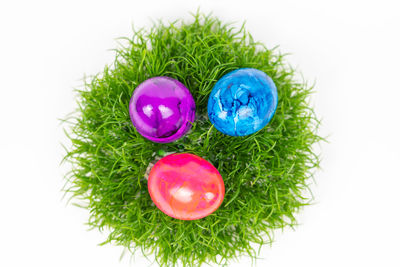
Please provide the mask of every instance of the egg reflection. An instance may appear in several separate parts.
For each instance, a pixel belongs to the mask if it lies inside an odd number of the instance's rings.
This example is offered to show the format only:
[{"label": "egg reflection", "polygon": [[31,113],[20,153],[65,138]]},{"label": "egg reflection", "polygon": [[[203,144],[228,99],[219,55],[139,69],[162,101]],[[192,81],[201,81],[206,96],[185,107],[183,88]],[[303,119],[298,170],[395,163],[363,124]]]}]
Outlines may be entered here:
[{"label": "egg reflection", "polygon": [[187,203],[192,201],[192,197],[194,193],[193,191],[188,188],[184,187],[181,187],[177,189],[173,188],[170,192],[171,196],[176,200],[185,203]]}]

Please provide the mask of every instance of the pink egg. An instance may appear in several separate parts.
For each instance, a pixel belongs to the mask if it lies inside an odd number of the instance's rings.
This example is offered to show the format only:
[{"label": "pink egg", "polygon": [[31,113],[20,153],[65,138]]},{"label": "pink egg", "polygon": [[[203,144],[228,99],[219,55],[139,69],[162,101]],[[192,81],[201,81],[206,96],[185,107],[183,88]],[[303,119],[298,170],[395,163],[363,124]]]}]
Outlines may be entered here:
[{"label": "pink egg", "polygon": [[150,172],[148,180],[148,190],[153,201],[158,208],[167,215],[177,219],[186,220],[196,220],[207,216],[214,212],[221,204],[224,198],[225,190],[224,183],[220,174],[216,168],[208,161],[198,156],[187,153],[169,155],[158,161],[153,167]]}]

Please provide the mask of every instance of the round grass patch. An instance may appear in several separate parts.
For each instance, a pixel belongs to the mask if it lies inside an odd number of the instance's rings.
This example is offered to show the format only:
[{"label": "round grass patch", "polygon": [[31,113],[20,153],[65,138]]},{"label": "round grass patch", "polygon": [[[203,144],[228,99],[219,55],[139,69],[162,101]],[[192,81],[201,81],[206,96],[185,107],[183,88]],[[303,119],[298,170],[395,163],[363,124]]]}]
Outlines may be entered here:
[{"label": "round grass patch", "polygon": [[[296,224],[295,213],[311,200],[305,192],[314,168],[318,166],[318,156],[313,153],[312,145],[321,139],[316,133],[318,121],[308,102],[311,89],[306,83],[297,81],[293,69],[285,63],[280,53],[254,41],[244,27],[238,28],[221,22],[218,18],[197,13],[189,23],[182,20],[167,24],[158,21],[150,28],[135,31],[131,38],[121,38],[121,45],[117,48],[115,61],[102,72],[86,81],[83,89],[77,90],[79,110],[66,120],[72,125],[67,132],[72,144],[67,152],[66,160],[71,162],[72,170],[67,176],[66,192],[72,192],[72,198],[90,211],[89,226],[102,230],[107,229],[109,234],[105,242],[124,246],[134,253],[137,249],[146,255],[154,255],[157,262],[163,266],[175,265],[179,262],[186,266],[198,266],[205,262],[223,264],[244,254],[254,258],[258,255],[258,246],[272,242],[274,229]],[[209,161],[218,169],[224,180],[226,191],[224,201],[217,211],[202,219],[191,221],[177,220],[166,215],[153,204],[147,189],[146,171],[149,165],[163,155],[174,152],[185,152],[195,154]],[[277,87],[279,100],[275,115],[267,126],[254,134],[243,137],[232,137],[221,133],[214,128],[207,116],[207,105],[208,97],[216,81],[225,74],[239,68],[255,68],[264,72],[273,79]],[[133,92],[142,81],[155,76],[169,76],[182,82],[190,91],[196,103],[196,119],[190,132],[175,142],[166,144],[154,143],[141,136],[134,128],[129,117],[128,105]]]}]

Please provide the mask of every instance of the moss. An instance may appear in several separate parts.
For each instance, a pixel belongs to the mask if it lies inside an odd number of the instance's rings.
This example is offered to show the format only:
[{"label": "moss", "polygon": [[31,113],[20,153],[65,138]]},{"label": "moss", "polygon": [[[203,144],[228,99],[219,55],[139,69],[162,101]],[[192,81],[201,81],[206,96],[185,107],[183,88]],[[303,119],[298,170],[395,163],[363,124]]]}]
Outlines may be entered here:
[{"label": "moss", "polygon": [[[109,229],[110,233],[105,242],[124,246],[134,253],[138,249],[147,255],[153,254],[157,262],[163,266],[175,265],[180,262],[187,266],[198,266],[206,262],[223,264],[244,254],[254,258],[258,255],[255,244],[263,245],[272,241],[274,229],[296,225],[295,213],[310,201],[305,192],[314,168],[318,166],[319,160],[312,150],[312,145],[321,139],[316,133],[318,120],[307,102],[312,89],[306,83],[295,80],[293,69],[285,63],[282,54],[255,41],[243,26],[239,29],[222,22],[217,18],[196,13],[190,23],[181,20],[168,24],[157,22],[148,30],[143,29],[135,31],[132,38],[121,38],[121,44],[116,50],[116,58],[112,66],[105,68],[103,72],[87,80],[82,90],[77,90],[79,109],[66,120],[72,125],[67,131],[72,145],[67,151],[66,160],[72,163],[72,170],[67,176],[66,190],[79,203],[84,202],[90,213],[89,224],[92,228]],[[193,221],[180,221],[167,216],[154,205],[147,191],[147,181],[144,177],[147,167],[158,155],[172,152],[188,152],[201,156],[217,167],[225,182],[226,192],[224,201],[218,210],[206,218]],[[208,96],[217,80],[230,71],[249,66],[264,71],[273,79],[278,89],[279,103],[273,120],[262,130],[247,137],[231,137],[218,132],[211,124],[207,117],[207,104]],[[168,144],[154,143],[142,137],[131,124],[128,109],[129,100],[136,86],[148,78],[165,75],[177,79],[188,87],[196,102],[197,119],[191,131],[183,138]]]}]

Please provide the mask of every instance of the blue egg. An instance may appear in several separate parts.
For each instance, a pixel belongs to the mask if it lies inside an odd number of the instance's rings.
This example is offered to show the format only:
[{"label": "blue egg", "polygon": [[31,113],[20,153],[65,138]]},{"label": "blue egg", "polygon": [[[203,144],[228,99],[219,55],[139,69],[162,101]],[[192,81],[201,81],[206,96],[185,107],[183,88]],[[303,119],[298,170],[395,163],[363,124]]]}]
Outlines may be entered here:
[{"label": "blue egg", "polygon": [[232,136],[244,136],[252,134],[260,130],[267,125],[272,118],[277,107],[278,100],[277,89],[272,79],[263,72],[259,70],[251,68],[241,68],[224,75],[214,86],[208,100],[208,115],[211,122],[215,128],[225,134]]}]

